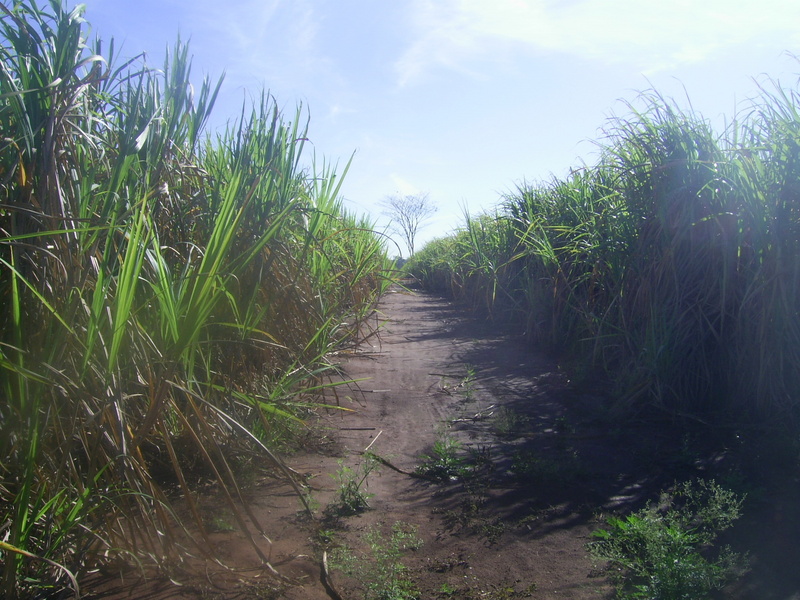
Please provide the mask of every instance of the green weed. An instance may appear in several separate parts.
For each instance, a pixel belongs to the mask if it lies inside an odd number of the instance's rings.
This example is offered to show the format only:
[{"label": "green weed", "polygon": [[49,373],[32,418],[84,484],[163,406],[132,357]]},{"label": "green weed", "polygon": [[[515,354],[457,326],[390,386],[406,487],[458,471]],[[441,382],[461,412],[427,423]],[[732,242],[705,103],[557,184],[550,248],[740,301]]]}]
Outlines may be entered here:
[{"label": "green weed", "polygon": [[475,390],[476,370],[472,365],[466,364],[464,366],[466,373],[457,384],[453,385],[445,384],[444,381],[452,376],[443,376],[440,385],[441,390],[450,395],[456,393],[468,400],[472,399]]},{"label": "green weed", "polygon": [[493,584],[486,587],[476,581],[474,586],[470,585],[461,586],[457,588],[448,584],[443,584],[437,593],[437,598],[451,598],[456,597],[462,600],[517,600],[532,597],[537,587],[535,583],[524,585],[523,581],[518,580],[512,583]]},{"label": "green weed", "polygon": [[422,547],[423,541],[418,537],[416,527],[400,521],[393,524],[388,539],[378,526],[368,530],[363,539],[369,549],[364,553],[357,553],[346,547],[337,548],[332,552],[331,559],[332,568],[341,571],[356,580],[362,588],[364,600],[416,600],[420,596],[413,582],[409,577],[407,568],[401,562],[402,556],[408,551],[415,551]]},{"label": "green weed", "polygon": [[589,551],[597,558],[607,561],[618,580],[618,597],[629,599],[678,600],[701,600],[709,598],[712,590],[719,589],[743,570],[747,561],[727,548],[722,548],[712,560],[704,556],[719,533],[727,528],[739,517],[742,500],[712,481],[700,481],[696,483],[689,482],[679,485],[674,492],[663,495],[659,506],[649,505],[643,509],[624,518],[612,517],[607,520],[608,529],[596,530],[593,535],[598,540],[589,544]]},{"label": "green weed", "polygon": [[519,435],[528,421],[526,417],[513,410],[506,407],[499,407],[495,413],[492,422],[494,433],[500,437],[514,437]]},{"label": "green weed", "polygon": [[496,467],[493,457],[493,448],[489,445],[479,445],[477,446],[467,446],[468,458],[463,475],[465,477],[475,477],[483,474],[487,474],[495,471]]},{"label": "green weed", "polygon": [[434,442],[431,455],[421,455],[422,462],[415,470],[421,474],[442,481],[453,480],[463,476],[467,467],[465,461],[460,455],[461,445],[456,439],[448,434],[440,434]]},{"label": "green weed", "polygon": [[[113,40],[105,44],[83,18],[84,4],[67,7],[63,0],[18,0],[0,5],[0,146],[0,396],[0,521],[3,539],[0,596],[11,599],[49,590],[54,596],[74,586],[89,564],[123,559],[166,568],[187,552],[213,553],[197,481],[213,481],[220,487],[227,518],[263,560],[267,559],[255,537],[267,534],[244,499],[236,467],[244,456],[284,477],[303,501],[302,491],[275,451],[291,445],[285,440],[301,430],[311,402],[332,386],[332,350],[354,344],[373,332],[368,317],[390,281],[383,243],[368,220],[347,212],[339,192],[346,170],[304,159],[308,118],[301,107],[285,118],[278,101],[263,90],[214,136],[204,132],[223,79],[192,82],[189,47],[178,39],[157,70],[140,56],[120,65]],[[187,549],[178,532],[187,530],[196,547]],[[186,512],[171,504],[180,495]]]},{"label": "green weed", "polygon": [[476,533],[486,540],[487,544],[497,544],[508,529],[507,523],[503,519],[486,512],[485,507],[488,498],[486,481],[479,479],[467,479],[464,483],[465,496],[454,509],[442,512],[446,524],[450,528],[464,528]]},{"label": "green weed", "polygon": [[479,597],[488,600],[514,600],[531,597],[536,589],[535,582],[519,589],[517,585],[501,585],[493,586],[489,589],[482,592]]},{"label": "green weed", "polygon": [[368,454],[364,454],[364,459],[355,469],[344,464],[343,460],[338,461],[339,467],[336,473],[331,475],[339,484],[338,497],[332,508],[335,513],[346,515],[352,515],[360,513],[369,508],[369,499],[374,495],[366,492],[367,480],[370,474],[378,469],[378,462]]},{"label": "green weed", "polygon": [[514,453],[512,457],[511,473],[522,483],[530,483],[543,484],[560,483],[565,484],[573,482],[583,476],[585,471],[576,451],[565,449],[560,451],[558,455],[553,457],[544,457],[535,452],[528,450],[521,450]]},{"label": "green weed", "polygon": [[468,363],[464,365],[466,373],[461,382],[460,387],[460,392],[466,400],[471,400],[475,392],[476,368]]}]

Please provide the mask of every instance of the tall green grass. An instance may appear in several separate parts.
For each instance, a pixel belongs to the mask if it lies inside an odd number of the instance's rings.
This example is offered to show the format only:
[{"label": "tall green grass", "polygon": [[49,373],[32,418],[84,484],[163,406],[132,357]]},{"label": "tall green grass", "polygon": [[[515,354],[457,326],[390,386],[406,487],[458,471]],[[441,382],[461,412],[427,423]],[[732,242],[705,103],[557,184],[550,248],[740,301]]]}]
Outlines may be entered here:
[{"label": "tall green grass", "polygon": [[259,537],[268,535],[243,499],[236,472],[238,456],[257,450],[283,475],[290,476],[269,445],[271,432],[285,420],[298,422],[297,412],[337,368],[328,358],[333,349],[360,341],[366,319],[388,282],[385,251],[369,222],[344,210],[338,197],[342,176],[332,166],[313,167],[303,158],[308,123],[301,108],[288,120],[266,92],[219,133],[207,135],[204,130],[222,82],[207,79],[193,88],[188,47],[178,41],[158,71],[135,58],[118,66],[114,44],[90,43],[81,8],[69,9],[59,0],[40,4],[31,0],[0,6],[0,279],[0,554],[2,561],[1,596],[9,598],[71,586],[89,565],[120,558],[158,565],[191,553],[212,553],[193,482],[199,477],[216,481],[235,521],[266,562]]},{"label": "tall green grass", "polygon": [[[631,408],[653,406],[694,417],[796,419],[799,406],[800,290],[800,195],[800,94],[771,80],[760,88],[761,95],[719,135],[702,117],[651,91],[628,106],[628,116],[610,120],[596,165],[575,169],[566,178],[521,186],[504,198],[497,217],[471,217],[464,230],[421,250],[408,267],[430,285],[463,298],[464,272],[481,280],[471,286],[492,292],[464,298],[472,304],[523,321],[532,340],[570,354],[590,369],[599,369],[613,377],[622,404]],[[493,222],[493,237],[475,236],[476,223]],[[501,244],[495,241],[508,226],[514,230]],[[486,268],[475,269],[476,257]],[[463,251],[471,243],[477,250]]]}]

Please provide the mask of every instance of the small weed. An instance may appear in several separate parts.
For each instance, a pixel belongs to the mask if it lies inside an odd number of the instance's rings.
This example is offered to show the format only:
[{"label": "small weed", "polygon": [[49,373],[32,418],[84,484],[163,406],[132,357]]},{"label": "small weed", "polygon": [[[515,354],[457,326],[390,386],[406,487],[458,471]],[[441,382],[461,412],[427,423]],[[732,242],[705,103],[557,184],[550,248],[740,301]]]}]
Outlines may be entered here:
[{"label": "small weed", "polygon": [[476,578],[472,585],[468,584],[457,588],[447,583],[441,585],[435,597],[440,599],[457,598],[464,600],[515,600],[532,597],[537,586],[534,582],[525,586],[520,579],[512,583],[492,584],[488,586],[481,585]]},{"label": "small weed", "polygon": [[235,530],[230,517],[222,516],[213,517],[210,529],[214,532],[231,532]]},{"label": "small weed", "polygon": [[448,385],[444,384],[444,379],[449,376],[443,376],[440,385],[440,390],[450,395],[454,393],[460,394],[462,396],[467,400],[471,400],[474,393],[474,384],[476,377],[476,371],[474,367],[466,363],[465,368],[466,373],[459,383],[455,385]]},{"label": "small weed", "polygon": [[689,434],[683,434],[681,441],[681,446],[677,453],[676,458],[679,463],[687,467],[695,468],[702,462],[700,454],[696,447],[696,445],[692,438]]},{"label": "small weed", "polygon": [[328,550],[334,547],[336,543],[337,534],[335,530],[320,528],[316,533],[316,537],[315,542],[320,548]]},{"label": "small weed", "polygon": [[[263,581],[257,582],[244,582],[242,584],[248,598],[252,598],[256,600],[276,600],[285,597],[287,584],[278,583]],[[220,600],[226,596],[216,594],[215,598],[219,598]]]},{"label": "small weed", "polygon": [[479,480],[467,480],[464,486],[466,496],[455,509],[448,510],[443,513],[444,519],[448,527],[469,529],[484,538],[490,545],[497,543],[507,530],[507,525],[501,518],[488,515],[484,508],[488,499],[486,483]]},{"label": "small weed", "polygon": [[449,435],[444,434],[439,436],[434,443],[431,455],[424,455],[420,457],[423,462],[415,469],[418,473],[441,481],[454,480],[463,475],[466,468],[465,461],[458,455],[461,445],[456,439]]},{"label": "small weed", "polygon": [[494,472],[496,468],[492,455],[492,447],[487,445],[480,445],[478,446],[469,446],[466,448],[469,455],[468,464],[469,475],[474,477],[483,474]]},{"label": "small weed", "polygon": [[567,451],[553,458],[543,458],[529,450],[521,450],[513,455],[512,460],[511,471],[520,482],[527,483],[571,483],[585,474],[576,451]]},{"label": "small weed", "polygon": [[414,584],[408,576],[408,569],[399,560],[406,551],[417,551],[422,545],[422,540],[418,537],[416,527],[399,521],[393,525],[388,540],[378,527],[368,530],[363,538],[369,548],[368,553],[356,556],[351,549],[344,547],[335,549],[331,555],[332,568],[341,571],[356,580],[362,587],[364,594],[364,600],[414,600],[420,597]]},{"label": "small weed", "polygon": [[476,371],[475,367],[466,363],[465,366],[466,374],[461,383],[461,392],[465,399],[471,400],[474,394],[475,389]]},{"label": "small weed", "polygon": [[376,460],[365,453],[363,462],[356,468],[352,468],[345,465],[343,460],[339,460],[340,467],[336,473],[331,475],[339,485],[339,495],[337,501],[332,505],[332,510],[338,514],[349,515],[357,514],[369,508],[369,499],[374,495],[364,492],[368,476],[377,469],[378,464]]},{"label": "small weed", "polygon": [[495,434],[501,437],[513,437],[518,436],[528,421],[526,417],[511,409],[504,407],[500,407],[496,412],[492,423]]},{"label": "small weed", "polygon": [[481,521],[481,511],[486,501],[486,496],[480,491],[468,489],[468,494],[466,499],[459,504],[458,508],[444,512],[444,517],[449,526],[453,527],[457,525],[461,527],[473,527]]},{"label": "small weed", "polygon": [[768,500],[768,494],[765,488],[757,483],[754,478],[748,477],[740,465],[733,465],[718,475],[720,480],[721,485],[737,494],[748,498],[750,503],[758,503]]},{"label": "small weed", "polygon": [[486,538],[487,542],[491,545],[497,544],[507,529],[505,524],[499,517],[492,520],[483,522],[479,529],[481,535]]},{"label": "small weed", "polygon": [[208,530],[214,533],[224,533],[231,532],[236,530],[235,521],[235,517],[233,513],[229,508],[217,506],[212,509],[210,506],[203,514],[203,519]]},{"label": "small weed", "polygon": [[521,518],[515,523],[518,528],[526,528],[529,532],[532,528],[532,525],[538,521],[542,518],[541,513],[535,512],[536,513],[529,514]]},{"label": "small weed", "polygon": [[494,585],[489,589],[480,591],[478,597],[484,600],[514,600],[531,597],[536,588],[535,582],[523,587],[518,586],[522,581],[517,581],[513,584]]},{"label": "small weed", "polygon": [[643,509],[622,519],[613,516],[607,520],[609,528],[595,531],[593,535],[599,540],[589,544],[589,550],[597,558],[608,561],[610,569],[618,575],[618,596],[623,599],[696,600],[708,598],[711,591],[719,588],[744,570],[746,560],[724,547],[712,562],[702,556],[701,551],[709,547],[720,531],[726,529],[739,517],[742,500],[729,491],[719,487],[714,481],[694,483],[688,482],[681,485],[672,493],[663,495],[659,507],[649,504]]},{"label": "small weed", "polygon": [[319,510],[320,503],[313,495],[310,488],[301,489],[302,497],[297,497],[301,507],[298,513],[303,518],[308,518],[314,513]]}]

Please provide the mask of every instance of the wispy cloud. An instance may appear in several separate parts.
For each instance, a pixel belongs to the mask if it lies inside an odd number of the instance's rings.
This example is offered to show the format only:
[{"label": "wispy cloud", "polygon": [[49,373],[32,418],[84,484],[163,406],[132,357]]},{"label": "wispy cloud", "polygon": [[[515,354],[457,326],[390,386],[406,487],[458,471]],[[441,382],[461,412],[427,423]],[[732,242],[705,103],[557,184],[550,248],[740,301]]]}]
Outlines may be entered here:
[{"label": "wispy cloud", "polygon": [[471,16],[468,11],[461,11],[456,1],[448,0],[443,2],[435,0],[417,0],[411,4],[411,25],[414,30],[414,38],[408,49],[395,65],[401,86],[420,78],[432,65],[469,73],[468,60],[477,48],[480,34],[469,21]]},{"label": "wispy cloud", "polygon": [[729,0],[675,0],[669,3],[634,0],[577,0],[570,2],[550,0],[495,0],[489,3],[484,0],[419,0],[413,4],[415,39],[396,65],[400,85],[412,82],[434,67],[466,70],[469,63],[477,57],[485,58],[502,42],[521,44],[533,51],[556,52],[605,63],[625,63],[645,72],[654,72],[704,60],[733,46],[758,40],[768,40],[777,45],[783,43],[789,49],[799,42],[800,3],[795,0],[750,0],[733,2]]},{"label": "wispy cloud", "polygon": [[277,81],[295,79],[320,67],[319,54],[315,44],[320,25],[318,14],[309,0],[238,0],[232,3],[207,0],[198,0],[190,15],[192,30],[202,32],[207,41],[215,40],[213,47],[218,61],[235,68],[238,73],[250,77],[261,77],[271,84]]}]

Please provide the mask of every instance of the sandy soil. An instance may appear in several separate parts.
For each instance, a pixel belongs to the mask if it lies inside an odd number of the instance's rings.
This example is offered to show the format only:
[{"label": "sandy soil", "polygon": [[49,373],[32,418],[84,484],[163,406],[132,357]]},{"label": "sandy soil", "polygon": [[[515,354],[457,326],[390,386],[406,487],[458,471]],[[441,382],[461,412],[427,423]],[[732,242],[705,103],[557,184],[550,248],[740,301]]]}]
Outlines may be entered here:
[{"label": "sandy soil", "polygon": [[[317,508],[313,518],[306,516],[289,486],[267,478],[249,486],[255,515],[273,542],[256,542],[283,578],[282,582],[264,570],[246,538],[225,526],[225,514],[213,516],[220,525],[212,537],[220,558],[234,570],[206,566],[202,578],[177,569],[171,581],[89,579],[83,589],[92,598],[282,598],[295,599],[364,598],[360,582],[335,569],[323,577],[321,556],[346,545],[356,556],[366,549],[365,534],[378,529],[387,541],[389,528],[398,521],[415,526],[423,543],[419,550],[404,552],[402,561],[421,598],[508,599],[517,598],[613,598],[613,589],[584,549],[592,531],[602,526],[604,515],[634,511],[675,481],[711,476],[732,482],[749,494],[744,515],[724,541],[751,554],[751,572],[719,596],[741,600],[799,600],[800,590],[797,456],[783,465],[759,466],[757,452],[737,453],[745,434],[728,430],[715,434],[703,427],[678,429],[665,418],[620,419],[599,385],[572,382],[553,360],[532,351],[519,332],[469,318],[442,298],[395,289],[380,305],[381,334],[342,360],[347,378],[361,381],[327,396],[348,411],[323,411],[314,427],[314,445],[288,459],[290,466],[305,477]],[[340,487],[334,476],[346,465],[356,472],[364,466],[366,448],[386,462],[368,476],[363,490],[370,495],[369,509],[353,516],[334,511]],[[408,475],[434,453],[434,444],[449,441],[468,467],[468,477],[436,482]]]}]

